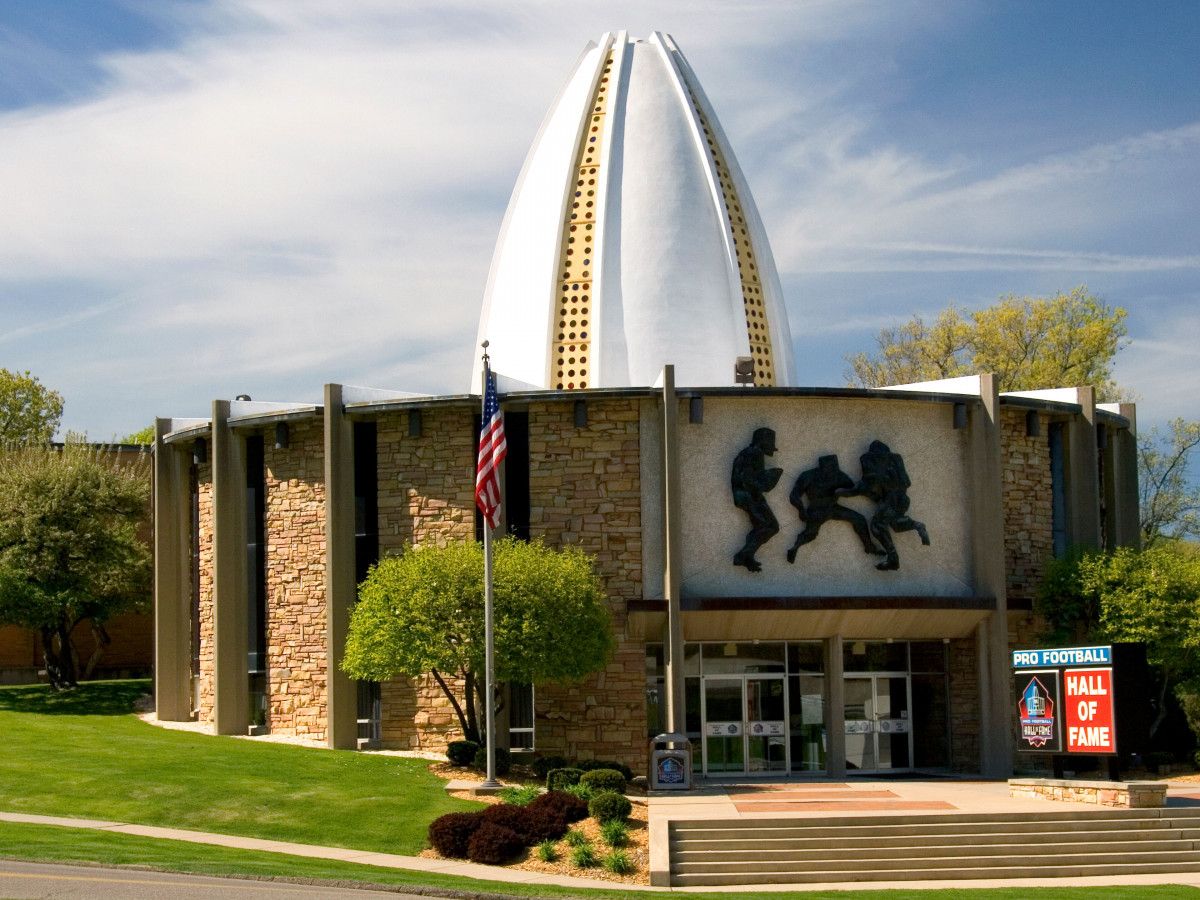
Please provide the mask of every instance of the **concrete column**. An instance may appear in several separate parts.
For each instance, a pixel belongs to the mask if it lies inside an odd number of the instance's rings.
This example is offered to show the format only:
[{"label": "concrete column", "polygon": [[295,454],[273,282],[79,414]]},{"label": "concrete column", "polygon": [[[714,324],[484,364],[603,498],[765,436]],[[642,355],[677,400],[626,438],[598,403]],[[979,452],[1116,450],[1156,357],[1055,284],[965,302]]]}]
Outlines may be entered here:
[{"label": "concrete column", "polygon": [[171,419],[155,418],[153,490],[154,598],[154,686],[157,716],[165,721],[186,721],[191,719],[191,650],[190,501],[189,460],[183,452],[163,443],[162,437],[170,430]]},{"label": "concrete column", "polygon": [[1138,481],[1138,455],[1136,421],[1136,404],[1122,403],[1119,408],[1120,414],[1129,421],[1128,429],[1115,429],[1111,432],[1113,449],[1111,470],[1113,487],[1109,500],[1110,518],[1114,548],[1122,546],[1140,547],[1140,501]]},{"label": "concrete column", "polygon": [[246,555],[246,465],[244,441],[233,433],[228,424],[230,401],[213,401],[211,451],[213,506],[213,577],[214,715],[217,734],[246,734],[250,721],[248,673],[249,613],[249,576]]},{"label": "concrete column", "polygon": [[1012,754],[1008,696],[1009,675],[1001,437],[999,398],[995,375],[980,375],[981,403],[971,412],[969,446],[972,472],[972,500],[971,543],[975,590],[977,594],[994,598],[994,607],[977,631],[978,672],[980,719],[980,772],[988,777],[1007,777],[1012,772]]},{"label": "concrete column", "polygon": [[846,756],[844,690],[844,638],[839,635],[824,640],[824,655],[825,689],[826,699],[824,717],[826,736],[827,773],[832,778],[843,778],[846,773]]},{"label": "concrete column", "polygon": [[1067,488],[1068,540],[1070,545],[1088,548],[1099,548],[1101,543],[1100,524],[1100,493],[1096,428],[1095,392],[1091,386],[1077,389],[1077,401],[1082,408],[1081,415],[1072,417],[1067,428]]},{"label": "concrete column", "polygon": [[327,681],[327,744],[335,749],[355,749],[357,745],[357,684],[340,669],[345,647],[351,611],[356,598],[355,517],[353,424],[344,413],[342,385],[326,384],[324,391],[324,423],[326,563],[326,656],[328,664]]},{"label": "concrete column", "polygon": [[664,595],[667,605],[667,622],[664,648],[666,671],[666,719],[668,732],[683,733],[685,720],[685,689],[683,635],[681,611],[681,538],[682,526],[681,485],[679,467],[678,404],[675,392],[673,365],[666,365],[663,370],[663,466],[664,504]]}]

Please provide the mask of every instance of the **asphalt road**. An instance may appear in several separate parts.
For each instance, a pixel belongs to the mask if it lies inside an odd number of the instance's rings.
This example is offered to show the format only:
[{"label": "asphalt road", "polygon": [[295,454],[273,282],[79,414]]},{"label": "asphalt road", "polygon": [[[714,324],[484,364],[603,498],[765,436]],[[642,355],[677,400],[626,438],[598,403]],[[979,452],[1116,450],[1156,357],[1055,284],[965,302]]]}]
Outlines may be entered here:
[{"label": "asphalt road", "polygon": [[429,900],[413,894],[259,881],[106,868],[30,863],[0,860],[0,898],[7,900],[100,900],[107,897],[128,900],[227,900],[240,897],[264,898],[268,900],[362,900],[370,897],[406,900]]}]

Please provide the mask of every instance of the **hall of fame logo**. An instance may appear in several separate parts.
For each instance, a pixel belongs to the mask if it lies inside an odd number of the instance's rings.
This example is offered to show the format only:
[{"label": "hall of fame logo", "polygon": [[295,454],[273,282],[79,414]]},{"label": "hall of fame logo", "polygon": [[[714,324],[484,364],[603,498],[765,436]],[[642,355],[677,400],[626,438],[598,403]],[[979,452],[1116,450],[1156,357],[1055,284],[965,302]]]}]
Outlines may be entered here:
[{"label": "hall of fame logo", "polygon": [[1031,747],[1041,748],[1056,739],[1055,722],[1055,702],[1048,690],[1037,677],[1032,677],[1022,692],[1018,707],[1021,739]]}]

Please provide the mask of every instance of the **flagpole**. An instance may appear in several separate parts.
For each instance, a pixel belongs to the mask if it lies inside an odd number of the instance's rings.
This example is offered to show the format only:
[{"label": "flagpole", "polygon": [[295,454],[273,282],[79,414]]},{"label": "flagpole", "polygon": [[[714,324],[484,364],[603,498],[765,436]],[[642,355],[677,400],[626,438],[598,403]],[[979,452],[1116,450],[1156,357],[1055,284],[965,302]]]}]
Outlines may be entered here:
[{"label": "flagpole", "polygon": [[[483,521],[485,609],[485,716],[487,768],[486,779],[481,786],[487,788],[499,787],[495,769],[496,746],[494,688],[494,610],[492,536],[492,530],[485,515]],[[482,343],[483,353],[483,380],[481,397],[482,409],[486,410],[486,400],[490,375],[490,365],[487,350],[489,343],[485,339]]]}]

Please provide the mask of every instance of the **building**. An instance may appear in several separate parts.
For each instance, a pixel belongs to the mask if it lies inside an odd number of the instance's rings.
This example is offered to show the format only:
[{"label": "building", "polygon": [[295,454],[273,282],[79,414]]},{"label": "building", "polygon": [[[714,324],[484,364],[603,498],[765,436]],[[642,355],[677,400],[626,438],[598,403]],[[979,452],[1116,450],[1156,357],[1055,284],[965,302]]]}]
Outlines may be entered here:
[{"label": "building", "polygon": [[[1138,540],[1134,408],[1096,403],[1091,387],[999,395],[990,375],[879,390],[797,387],[789,328],[766,236],[735,158],[694,75],[670,38],[656,33],[642,42],[615,33],[586,49],[539,131],[509,205],[486,290],[480,329],[499,375],[509,440],[504,526],[509,533],[586,548],[606,581],[618,649],[608,668],[578,685],[510,685],[502,738],[516,748],[644,765],[647,738],[665,729],[668,706],[696,745],[696,767],[710,776],[927,769],[1007,774],[1012,766],[1008,648],[1031,624],[1031,603],[1045,561],[1070,545],[1115,546]],[[456,737],[456,719],[434,684],[424,679],[355,685],[337,670],[357,581],[376,558],[412,543],[470,540],[480,533],[472,498],[479,396],[432,396],[328,384],[321,405],[216,400],[210,419],[156,420],[156,688],[160,718],[208,721],[221,734],[263,728],[352,749],[360,739],[400,748],[439,749]]]}]

